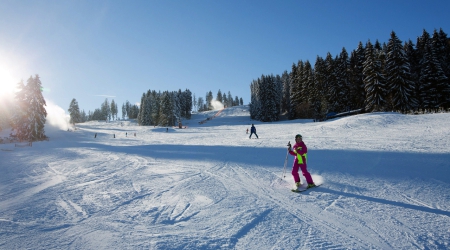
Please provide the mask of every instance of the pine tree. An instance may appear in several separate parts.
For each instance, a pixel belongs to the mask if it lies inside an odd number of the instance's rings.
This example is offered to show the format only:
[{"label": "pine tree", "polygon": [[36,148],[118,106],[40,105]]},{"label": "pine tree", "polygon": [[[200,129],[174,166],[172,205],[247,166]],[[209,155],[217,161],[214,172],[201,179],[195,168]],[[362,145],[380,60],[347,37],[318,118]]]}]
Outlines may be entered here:
[{"label": "pine tree", "polygon": [[326,113],[328,109],[327,105],[326,96],[326,73],[327,75],[325,62],[322,57],[317,56],[314,68],[314,83],[315,87],[314,90],[312,100],[314,111],[314,118],[318,120],[325,118]]},{"label": "pine tree", "polygon": [[294,63],[292,66],[292,70],[290,74],[291,84],[290,92],[290,96],[289,119],[295,119],[299,118],[299,110],[298,110],[301,104],[301,81],[304,64],[303,61],[300,60],[297,65],[297,67]]},{"label": "pine tree", "polygon": [[[183,103],[182,97],[182,93],[180,88],[178,91],[179,92],[172,92],[171,94],[172,104],[173,114],[177,123],[181,122],[181,120],[182,114],[181,116],[182,108],[182,101]],[[175,120],[174,123],[172,124],[175,124]]]},{"label": "pine tree", "polygon": [[418,52],[415,48],[414,43],[410,40],[404,44],[405,55],[410,66],[411,78],[412,83],[413,81],[413,97],[417,102],[415,109],[418,109],[423,107],[423,102],[421,98],[419,88],[420,88],[420,84],[419,77],[421,69],[420,68],[420,59],[418,56]]},{"label": "pine tree", "polygon": [[250,114],[251,119],[258,120],[260,119],[261,109],[261,103],[260,89],[261,79],[258,78],[257,80],[253,80],[253,81],[250,86],[251,92]]},{"label": "pine tree", "polygon": [[425,102],[422,97],[424,96],[420,93],[422,88],[422,84],[420,80],[422,71],[422,65],[424,61],[424,56],[426,52],[426,44],[429,43],[430,38],[430,34],[424,29],[423,30],[422,35],[417,38],[416,44],[414,52],[414,59],[415,61],[411,68],[412,75],[416,77],[415,79],[416,81],[414,85],[414,93],[417,100],[417,109],[421,109],[425,113]]},{"label": "pine tree", "polygon": [[348,75],[349,69],[349,61],[348,54],[345,48],[343,48],[336,62],[336,83],[339,87],[337,96],[338,100],[337,102],[338,106],[338,112],[347,111],[350,107],[350,102],[349,98],[350,94],[350,86],[349,73]]},{"label": "pine tree", "polygon": [[206,99],[205,99],[207,107],[207,110],[212,110],[214,109],[212,105],[213,95],[211,91],[210,91],[206,93]]},{"label": "pine tree", "polygon": [[349,79],[350,87],[349,91],[350,91],[349,103],[350,109],[354,109],[363,108],[365,103],[365,99],[366,95],[364,85],[363,64],[365,60],[364,56],[365,52],[365,48],[363,46],[362,42],[359,42],[357,49],[351,53],[349,65]]},{"label": "pine tree", "polygon": [[[448,38],[446,33],[441,28],[439,32],[439,40],[443,47],[442,47],[440,52],[438,53],[442,53],[442,68],[447,77],[448,80],[447,81],[450,86],[450,38]],[[450,95],[449,98],[448,102],[450,102]]]},{"label": "pine tree", "polygon": [[410,67],[402,45],[402,43],[393,30],[387,46],[386,68],[387,82],[387,89],[391,95],[392,109],[399,110],[404,114],[414,108],[417,104],[417,102],[414,98],[413,94],[414,86],[411,80]]},{"label": "pine tree", "polygon": [[[29,126],[27,110],[27,91],[24,83],[21,80],[17,85],[17,92],[15,93],[15,97],[16,105],[14,109],[13,116],[13,129],[15,132],[15,134],[19,140],[23,140],[27,139],[27,130]],[[31,76],[28,82],[30,82],[33,80]]]},{"label": "pine tree", "polygon": [[385,80],[384,76],[382,72],[382,68],[379,56],[382,52],[374,49],[370,41],[366,44],[365,53],[365,58],[363,74],[365,75],[364,82],[365,84],[366,100],[365,111],[382,111],[385,106]]},{"label": "pine tree", "polygon": [[[155,124],[153,120],[154,107],[153,103],[154,101],[153,99],[155,98],[153,94],[154,92],[149,90],[146,95],[145,106],[145,113],[144,111],[145,117],[145,123],[149,125],[147,126],[153,125]],[[141,106],[140,111],[142,108]]]},{"label": "pine tree", "polygon": [[432,41],[433,47],[435,48],[437,60],[439,61],[442,70],[446,78],[445,82],[440,86],[438,91],[442,92],[441,93],[441,101],[440,99],[441,106],[444,110],[448,110],[450,107],[450,40],[445,32],[441,28],[439,32],[435,30],[433,34]]},{"label": "pine tree", "polygon": [[193,94],[192,104],[193,104],[194,111],[198,111],[198,104],[195,94]]},{"label": "pine tree", "polygon": [[129,119],[133,119],[130,117],[131,113],[131,108],[132,106],[128,100],[125,102],[126,117],[127,115]]},{"label": "pine tree", "polygon": [[266,76],[262,75],[260,80],[259,89],[259,96],[261,105],[260,106],[260,112],[258,112],[257,120],[259,120],[264,122],[268,122],[277,121],[279,116],[279,111],[277,99],[278,94],[276,86],[274,82],[274,76]]},{"label": "pine tree", "polygon": [[150,105],[151,107],[150,118],[149,118],[151,122],[150,125],[158,125],[159,123],[159,117],[161,106],[160,107],[161,100],[161,96],[162,96],[160,92],[155,92],[157,91],[153,90],[150,95]]},{"label": "pine tree", "polygon": [[223,98],[221,90],[219,89],[216,96],[216,101],[218,101],[222,103],[223,103]]},{"label": "pine tree", "polygon": [[186,89],[183,93],[183,99],[185,100],[183,104],[183,117],[187,118],[185,119],[190,119],[191,117],[192,110],[193,106],[192,100],[193,100],[192,96],[192,92],[188,89]]},{"label": "pine tree", "polygon": [[117,107],[117,106],[114,100],[114,98],[111,102],[111,112],[112,118],[114,121],[116,117],[117,119],[117,112],[118,114]]},{"label": "pine tree", "polygon": [[129,118],[132,119],[136,119],[138,116],[140,110],[138,106],[139,105],[130,105],[130,111],[129,116],[130,114]]},{"label": "pine tree", "polygon": [[126,108],[124,103],[122,106],[122,119],[125,119],[126,115]]},{"label": "pine tree", "polygon": [[232,101],[233,103],[233,98],[230,91],[229,90],[227,96],[226,100],[227,98],[225,105],[225,106],[230,107],[232,107],[233,106]]},{"label": "pine tree", "polygon": [[222,102],[223,106],[228,106],[228,98],[226,93],[225,95],[225,91],[222,95]]},{"label": "pine tree", "polygon": [[34,79],[31,76],[23,90],[25,91],[25,100],[21,100],[24,105],[21,108],[26,110],[20,114],[24,114],[26,118],[25,118],[23,126],[21,126],[21,139],[33,141],[37,140],[41,140],[46,138],[44,128],[46,120],[47,113],[45,108],[46,104],[45,100],[42,95],[42,84],[38,75],[36,75]]},{"label": "pine tree", "polygon": [[235,98],[233,102],[233,106],[239,106],[240,105],[239,98],[238,96],[235,96]]},{"label": "pine tree", "polygon": [[[283,83],[280,75],[277,74],[276,76],[270,75],[272,76],[275,87],[276,93],[276,102],[277,110],[278,115],[281,114],[281,105],[283,94]],[[279,119],[278,116],[277,119]]]},{"label": "pine tree", "polygon": [[312,103],[313,102],[311,102],[314,89],[314,79],[312,67],[308,59],[304,64],[301,83],[302,88],[301,91],[302,104],[301,105],[301,113],[300,118],[310,118],[313,116]]},{"label": "pine tree", "polygon": [[145,106],[146,96],[144,92],[141,97],[140,106],[141,108],[137,118],[138,125],[142,126],[146,125],[144,123],[144,113],[143,111],[145,110]]},{"label": "pine tree", "polygon": [[283,86],[281,104],[281,112],[284,113],[288,111],[289,110],[290,96],[290,87],[291,83],[290,82],[290,78],[288,72],[285,70],[282,75],[281,78]]},{"label": "pine tree", "polygon": [[75,98],[73,98],[69,106],[68,113],[69,111],[70,120],[69,122],[74,125],[76,124],[74,123],[79,123],[82,121],[81,116],[81,114],[79,108],[78,103]]},{"label": "pine tree", "polygon": [[200,112],[205,110],[204,108],[205,104],[203,99],[202,97],[198,97],[197,106],[198,104],[198,111]]},{"label": "pine tree", "polygon": [[106,98],[104,102],[102,103],[101,108],[101,112],[102,118],[100,119],[104,120],[108,120],[106,121],[110,120],[111,111],[109,102],[107,98]]},{"label": "pine tree", "polygon": [[172,122],[173,113],[173,109],[171,97],[170,93],[168,91],[164,91],[161,97],[160,104],[159,123],[159,125],[164,126],[170,126],[174,125]]},{"label": "pine tree", "polygon": [[437,111],[440,107],[444,107],[446,105],[447,97],[450,91],[449,91],[447,82],[448,78],[446,77],[436,54],[436,51],[433,45],[431,40],[428,40],[427,45],[426,43],[421,65],[420,88],[420,95],[423,102],[423,106],[426,110],[430,110]]},{"label": "pine tree", "polygon": [[332,56],[328,51],[327,56],[325,59],[325,63],[326,69],[324,93],[327,101],[328,112],[334,111],[337,112],[339,104],[338,105],[339,87],[336,81],[336,72],[335,61]]},{"label": "pine tree", "polygon": [[141,96],[141,103],[139,111],[138,119],[138,123],[143,126],[148,126],[153,125],[152,115],[153,111],[152,98],[152,92],[153,91],[149,90]]},{"label": "pine tree", "polygon": [[80,114],[81,114],[81,123],[83,123],[87,121],[88,120],[88,116],[84,110],[82,110]]}]

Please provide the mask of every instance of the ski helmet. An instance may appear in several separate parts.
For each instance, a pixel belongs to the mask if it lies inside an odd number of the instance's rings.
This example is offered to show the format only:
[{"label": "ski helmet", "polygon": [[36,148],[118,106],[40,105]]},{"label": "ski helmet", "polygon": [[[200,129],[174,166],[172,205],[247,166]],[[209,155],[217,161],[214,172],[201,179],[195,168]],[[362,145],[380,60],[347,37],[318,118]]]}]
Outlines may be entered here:
[{"label": "ski helmet", "polygon": [[302,138],[302,135],[301,134],[297,134],[295,137],[297,140],[298,137]]}]

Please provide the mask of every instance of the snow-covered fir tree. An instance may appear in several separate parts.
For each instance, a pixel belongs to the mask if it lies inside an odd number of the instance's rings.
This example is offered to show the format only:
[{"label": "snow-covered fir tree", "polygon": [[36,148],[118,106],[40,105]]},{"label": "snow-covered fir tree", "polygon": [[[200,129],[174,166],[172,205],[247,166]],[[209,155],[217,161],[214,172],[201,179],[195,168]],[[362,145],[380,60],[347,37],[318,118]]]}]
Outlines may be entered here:
[{"label": "snow-covered fir tree", "polygon": [[114,98],[111,102],[111,115],[113,120],[114,120],[117,118],[118,108],[117,110],[117,105],[114,100]]},{"label": "snow-covered fir tree", "polygon": [[291,84],[289,74],[286,69],[282,74],[281,79],[283,86],[282,96],[281,105],[281,113],[284,113],[288,111],[289,110],[290,96],[290,86]]},{"label": "snow-covered fir tree", "polygon": [[448,86],[448,80],[444,72],[438,59],[436,51],[433,45],[432,40],[428,40],[425,46],[423,57],[421,63],[420,88],[420,96],[422,101],[423,109],[430,111],[437,111],[446,104],[447,99],[450,92]]},{"label": "snow-covered fir tree", "polygon": [[317,56],[314,68],[314,85],[315,87],[312,93],[313,97],[312,101],[314,112],[313,117],[316,119],[323,119],[325,116],[328,109],[327,105],[326,96],[326,65],[324,59],[319,56]]},{"label": "snow-covered fir tree", "polygon": [[38,75],[35,75],[34,81],[31,86],[27,86],[29,92],[31,93],[29,97],[29,103],[30,113],[29,111],[30,117],[29,117],[31,132],[30,139],[34,141],[35,140],[41,140],[46,138],[44,129],[46,120],[47,112],[45,108],[46,102],[42,94],[42,88],[43,90],[42,84]]},{"label": "snow-covered fir tree", "polygon": [[175,117],[175,121],[177,125],[179,121],[180,122],[181,122],[182,114],[181,116],[182,110],[182,108],[184,100],[182,94],[181,89],[180,89],[176,92],[172,92],[171,94],[172,98],[173,116]]},{"label": "snow-covered fir tree", "polygon": [[364,68],[363,72],[365,76],[364,81],[365,85],[366,99],[365,110],[370,112],[373,111],[380,111],[384,110],[386,103],[385,99],[386,97],[386,89],[385,79],[384,75],[382,71],[382,64],[380,60],[380,54],[383,53],[381,50],[375,50],[370,41],[368,41],[366,45],[365,52],[365,57]]},{"label": "snow-covered fir tree", "polygon": [[125,119],[126,115],[126,109],[125,104],[122,104],[122,119]]},{"label": "snow-covered fir tree", "polygon": [[417,103],[415,110],[416,109],[423,107],[423,102],[420,96],[420,83],[419,78],[421,69],[420,68],[420,57],[418,53],[418,50],[415,49],[415,46],[411,40],[408,40],[404,45],[404,49],[407,60],[410,66],[410,71],[411,79],[413,83],[413,96]]},{"label": "snow-covered fir tree", "polygon": [[78,123],[82,122],[82,119],[81,114],[77,100],[74,97],[69,105],[69,109],[68,109],[70,120],[69,122],[72,124]]},{"label": "snow-covered fir tree", "polygon": [[183,98],[184,100],[182,108],[182,116],[186,118],[186,119],[190,119],[193,107],[193,103],[192,100],[193,100],[192,96],[192,92],[188,89],[186,89],[183,93]]},{"label": "snow-covered fir tree", "polygon": [[[29,126],[28,122],[27,105],[28,107],[27,95],[28,93],[22,80],[17,85],[16,89],[19,90],[15,94],[15,104],[12,121],[13,123],[13,129],[15,132],[15,134],[19,140],[27,140],[27,131]],[[28,82],[33,80],[31,76]]]},{"label": "snow-covered fir tree", "polygon": [[366,93],[365,92],[364,83],[363,78],[364,80],[363,69],[364,69],[363,64],[365,60],[365,49],[361,41],[360,41],[358,45],[356,50],[351,53],[349,65],[349,80],[350,86],[349,90],[350,92],[349,103],[350,109],[354,109],[363,108],[364,106]]},{"label": "snow-covered fir tree", "polygon": [[233,99],[232,95],[230,91],[228,91],[227,96],[227,100],[225,104],[224,102],[225,106],[230,107],[234,106],[233,105]]},{"label": "snow-covered fir tree", "polygon": [[222,103],[223,103],[224,99],[226,102],[226,95],[222,95],[222,93],[220,89],[219,89],[216,96],[216,101],[218,101]]},{"label": "snow-covered fir tree", "polygon": [[22,83],[24,82],[19,83],[18,90],[19,90],[16,94],[17,108],[16,110],[17,114],[14,120],[14,129],[17,135],[20,140],[25,140],[32,141],[46,139],[44,127],[46,120],[47,112],[45,108],[46,104],[45,100],[42,94],[42,84],[38,75],[33,78],[31,75],[27,82],[27,86]]},{"label": "snow-covered fir tree", "polygon": [[279,95],[277,92],[277,88],[275,84],[272,76],[264,76],[264,74],[261,78],[261,82],[259,86],[260,87],[259,92],[261,105],[260,106],[261,110],[257,119],[264,122],[268,122],[277,121],[279,116],[279,111],[277,99]]},{"label": "snow-covered fir tree", "polygon": [[200,112],[205,110],[205,102],[203,98],[204,97],[198,97],[197,102],[198,107],[199,108],[196,110]]},{"label": "snow-covered fir tree", "polygon": [[325,93],[324,93],[327,101],[328,111],[329,112],[333,111],[337,113],[338,103],[338,96],[339,86],[337,86],[336,82],[336,78],[335,61],[332,55],[328,51],[325,61],[326,72],[325,77]]},{"label": "snow-covered fir tree", "polygon": [[386,67],[386,73],[387,89],[390,94],[390,102],[393,110],[397,110],[405,113],[415,108],[418,102],[413,97],[414,84],[411,80],[410,68],[402,43],[393,30],[387,46]]},{"label": "snow-covered fir tree", "polygon": [[212,105],[213,95],[211,91],[210,91],[206,93],[206,100],[205,98],[206,103],[205,103],[207,106],[207,110],[212,110],[214,109]]},{"label": "snow-covered fir tree", "polygon": [[299,108],[300,106],[302,101],[301,96],[301,88],[302,90],[301,81],[303,71],[304,63],[302,60],[298,61],[297,65],[293,64],[292,66],[292,70],[290,74],[291,83],[290,94],[289,115],[289,119],[296,119],[300,116],[299,113]]},{"label": "snow-covered fir tree", "polygon": [[336,73],[336,83],[339,89],[337,96],[338,96],[337,107],[338,112],[342,112],[348,110],[350,106],[349,95],[350,95],[349,76],[348,74],[349,70],[349,61],[348,54],[345,48],[343,48],[339,56],[336,61],[335,71]]},{"label": "snow-covered fir tree", "polygon": [[160,101],[160,107],[158,125],[163,126],[173,126],[172,119],[173,114],[172,99],[170,94],[168,91],[164,91],[162,94]]},{"label": "snow-covered fir tree", "polygon": [[446,80],[439,89],[441,93],[441,106],[444,110],[448,110],[450,107],[450,40],[445,32],[444,32],[441,27],[440,31],[434,30],[432,38],[432,45],[435,49],[436,57],[440,64],[442,70],[446,76]]},{"label": "snow-covered fir tree", "polygon": [[301,75],[301,95],[300,93],[301,99],[301,104],[299,116],[298,118],[310,118],[312,115],[313,111],[311,103],[311,97],[314,90],[314,79],[313,70],[309,60],[306,60],[304,64],[303,71]]},{"label": "snow-covered fir tree", "polygon": [[100,109],[101,111],[102,120],[111,120],[111,111],[109,102],[107,98],[106,98],[104,102],[102,104]]}]

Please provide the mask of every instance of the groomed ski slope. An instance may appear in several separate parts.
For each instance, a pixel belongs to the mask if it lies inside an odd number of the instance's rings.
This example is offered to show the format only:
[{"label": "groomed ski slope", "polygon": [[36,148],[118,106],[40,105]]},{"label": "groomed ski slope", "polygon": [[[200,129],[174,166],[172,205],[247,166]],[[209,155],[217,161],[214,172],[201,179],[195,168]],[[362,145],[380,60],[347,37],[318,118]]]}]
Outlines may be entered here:
[{"label": "groomed ski slope", "polygon": [[[0,245],[0,249],[354,249],[450,249],[450,114],[406,115],[394,113],[371,113],[315,123],[310,120],[300,120],[265,123],[250,120],[247,105],[225,109],[215,118],[200,125],[199,122],[213,116],[217,111],[194,114],[191,120],[182,122],[186,129],[137,126],[134,121],[90,122],[78,125],[75,131],[58,130],[51,127],[46,128],[50,141],[32,143],[32,147],[16,147],[12,144],[0,144]],[[298,194],[290,191],[293,181],[290,173],[293,157],[289,156],[286,177],[282,178],[287,142],[293,142],[296,133],[301,133],[308,148],[308,168],[320,187]],[[256,125],[259,139],[248,139],[246,132],[252,122]]]}]

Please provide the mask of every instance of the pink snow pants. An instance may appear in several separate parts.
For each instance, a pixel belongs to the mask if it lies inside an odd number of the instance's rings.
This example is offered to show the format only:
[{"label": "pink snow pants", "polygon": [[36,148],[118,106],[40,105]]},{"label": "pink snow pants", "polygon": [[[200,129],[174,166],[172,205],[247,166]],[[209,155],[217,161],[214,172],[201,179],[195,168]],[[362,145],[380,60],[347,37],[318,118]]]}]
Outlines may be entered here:
[{"label": "pink snow pants", "polygon": [[295,161],[292,169],[292,173],[295,182],[300,182],[299,172],[298,174],[299,168],[300,168],[304,177],[305,177],[308,184],[310,184],[314,183],[310,174],[307,170],[307,165],[305,164],[299,164],[296,162]]}]

